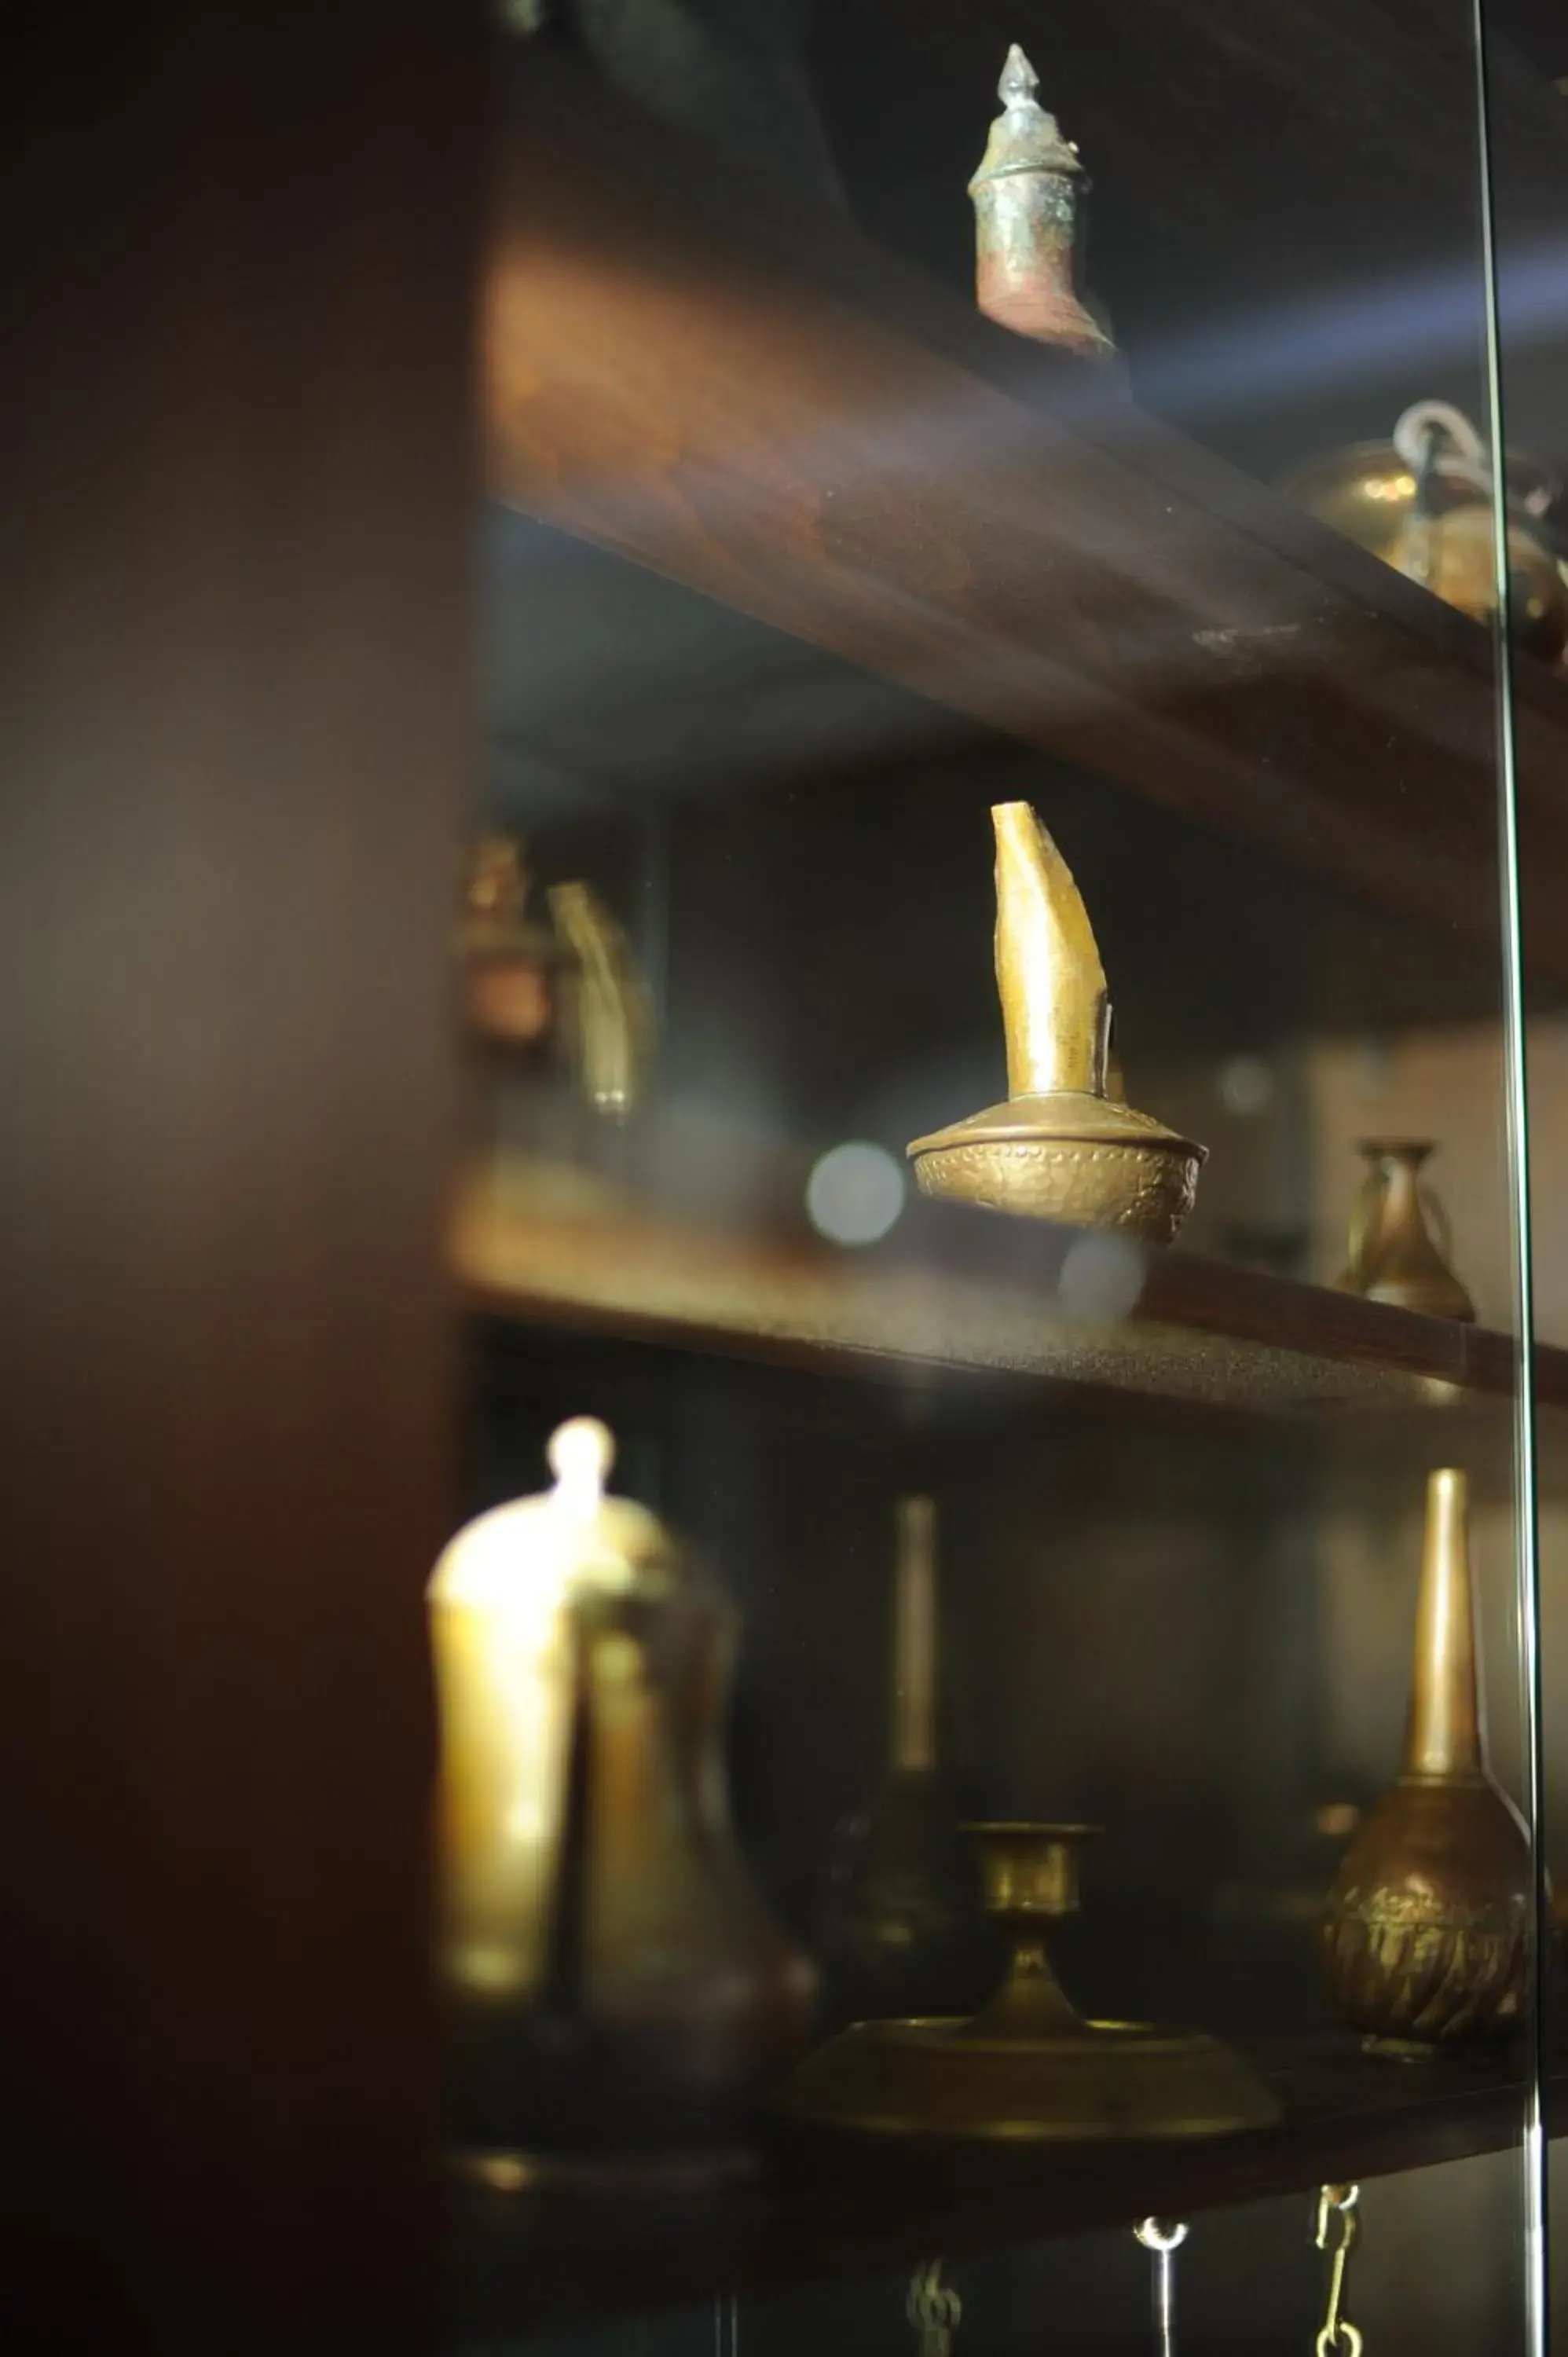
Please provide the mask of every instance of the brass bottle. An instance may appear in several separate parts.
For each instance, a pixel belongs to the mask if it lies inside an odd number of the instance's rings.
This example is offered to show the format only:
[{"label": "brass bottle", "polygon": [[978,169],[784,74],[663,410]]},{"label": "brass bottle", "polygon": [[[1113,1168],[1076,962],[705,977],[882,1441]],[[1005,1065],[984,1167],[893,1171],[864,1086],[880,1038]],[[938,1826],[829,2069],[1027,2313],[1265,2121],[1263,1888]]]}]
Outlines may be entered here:
[{"label": "brass bottle", "polygon": [[1475,1303],[1447,1263],[1451,1244],[1443,1207],[1421,1181],[1422,1168],[1436,1148],[1430,1140],[1364,1140],[1358,1148],[1369,1166],[1352,1219],[1348,1265],[1338,1287],[1426,1315],[1467,1322],[1476,1319]]},{"label": "brass bottle", "polygon": [[1004,1961],[983,1912],[979,1873],[952,1791],[939,1764],[937,1693],[939,1647],[935,1506],[928,1496],[897,1501],[889,1771],[873,1798],[836,1830],[824,1877],[820,1956],[826,1982],[829,2023],[911,2016],[967,2014],[995,1987]]},{"label": "brass bottle", "polygon": [[1004,112],[993,123],[983,160],[969,186],[977,222],[977,302],[982,312],[1013,332],[1097,360],[1109,356],[1113,345],[1075,291],[1078,210],[1085,178],[1077,147],[1064,138],[1054,117],[1036,102],[1037,76],[1020,47],[1011,46],[998,87]]},{"label": "brass bottle", "polygon": [[1447,1468],[1431,1473],[1414,1641],[1412,1695],[1401,1775],[1366,1815],[1330,1890],[1322,1928],[1322,1953],[1331,1998],[1370,2051],[1409,2057],[1442,2045],[1503,2038],[1518,2026],[1526,2000],[1533,1874],[1530,1838],[1520,1814],[1488,1773],[1478,1695],[1465,1473]]},{"label": "brass bottle", "polygon": [[745,2161],[744,2131],[751,2106],[797,2052],[808,2031],[815,1974],[768,1918],[751,1886],[730,1828],[718,1731],[735,1634],[735,1613],[651,1513],[603,1490],[614,1446],[605,1426],[585,1417],[561,1426],[550,1445],[554,1490],[486,1513],[454,1538],[435,1569],[429,1593],[442,1735],[443,1968],[453,2040],[455,2126],[460,2147],[499,2183],[537,2175],[592,2184],[728,2171]]},{"label": "brass bottle", "polygon": [[1108,1094],[1112,1012],[1106,981],[1086,909],[1061,853],[1028,803],[994,805],[996,919],[993,955],[1007,1049],[1008,1100],[908,1145],[921,1192],[1077,1225],[1120,1228],[1148,1242],[1169,1243],[1192,1205],[1205,1149]]}]

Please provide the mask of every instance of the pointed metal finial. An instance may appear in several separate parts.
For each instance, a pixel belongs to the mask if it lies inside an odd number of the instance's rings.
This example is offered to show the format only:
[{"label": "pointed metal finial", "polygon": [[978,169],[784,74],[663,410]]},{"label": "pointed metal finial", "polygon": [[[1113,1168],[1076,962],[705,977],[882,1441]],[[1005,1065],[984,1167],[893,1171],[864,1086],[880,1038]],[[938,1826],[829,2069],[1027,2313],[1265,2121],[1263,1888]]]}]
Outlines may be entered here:
[{"label": "pointed metal finial", "polygon": [[1015,43],[1010,47],[998,86],[998,95],[1007,108],[1012,108],[1033,102],[1038,85],[1038,77],[1026,53],[1018,44]]}]

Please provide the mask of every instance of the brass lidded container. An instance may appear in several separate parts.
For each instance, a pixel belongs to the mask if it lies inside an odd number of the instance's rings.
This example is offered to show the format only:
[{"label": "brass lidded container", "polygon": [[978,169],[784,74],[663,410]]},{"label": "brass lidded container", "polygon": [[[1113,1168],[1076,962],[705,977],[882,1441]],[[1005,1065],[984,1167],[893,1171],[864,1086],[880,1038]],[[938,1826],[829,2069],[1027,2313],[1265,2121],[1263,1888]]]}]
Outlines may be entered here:
[{"label": "brass lidded container", "polygon": [[997,89],[1004,111],[992,124],[985,155],[970,185],[977,227],[977,303],[983,313],[1013,332],[1100,361],[1112,352],[1112,342],[1082,302],[1075,286],[1079,196],[1087,184],[1077,147],[1063,136],[1055,118],[1036,100],[1037,76],[1021,48],[1011,46]]},{"label": "brass lidded container", "polygon": [[1112,1008],[1085,906],[1060,852],[1029,804],[1013,802],[992,808],[996,853],[995,967],[1006,1042],[1009,1099],[909,1145],[908,1151],[923,1193],[1087,1227],[1119,1228],[1149,1243],[1169,1243],[1191,1208],[1205,1149],[1107,1093]]},{"label": "brass lidded container", "polygon": [[1401,1776],[1365,1816],[1329,1892],[1321,1934],[1323,1963],[1333,2003],[1370,2050],[1397,2057],[1423,2056],[1436,2048],[1503,2039],[1520,2027],[1527,1997],[1534,1877],[1530,1837],[1520,1815],[1489,1773],[1480,1710],[1464,1472],[1446,1468],[1431,1473],[1414,1638],[1412,1693]]},{"label": "brass lidded container", "polygon": [[1067,1824],[996,1823],[973,1825],[988,1910],[1013,1947],[1011,1970],[997,1995],[973,2018],[861,2022],[827,2042],[805,2061],[775,2097],[775,2109],[792,2119],[870,2136],[961,2139],[1004,2143],[1203,2136],[1274,2124],[1279,2106],[1240,2059],[1211,2036],[1149,2025],[1087,2020],[1078,2014],[1055,1976],[1046,1947],[1048,1925],[1078,1910],[1081,1846],[1096,1828]]},{"label": "brass lidded container", "polygon": [[774,1926],[753,1890],[730,1829],[719,1735],[736,1626],[728,1602],[651,1512],[604,1491],[614,1446],[604,1426],[584,1417],[562,1426],[550,1443],[554,1489],[481,1515],[452,1540],[429,1587],[442,1746],[442,1964],[453,2033],[456,2136],[466,2153],[488,2158],[492,2182],[518,2183],[535,2174],[597,2182],[728,2171],[744,2163],[744,2126],[756,2102],[805,2043],[815,1985],[813,1969]]}]

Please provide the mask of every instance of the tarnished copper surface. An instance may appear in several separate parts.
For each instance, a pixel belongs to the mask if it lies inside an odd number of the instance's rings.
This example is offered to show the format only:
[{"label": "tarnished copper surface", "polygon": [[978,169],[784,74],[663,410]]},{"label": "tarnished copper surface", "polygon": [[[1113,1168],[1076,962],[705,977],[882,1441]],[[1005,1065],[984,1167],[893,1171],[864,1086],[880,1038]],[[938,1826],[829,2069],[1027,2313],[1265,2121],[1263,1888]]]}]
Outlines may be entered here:
[{"label": "tarnished copper surface", "polygon": [[1074,282],[1079,194],[1086,183],[1078,151],[1035,97],[1038,79],[1021,48],[1011,47],[997,90],[1004,110],[992,125],[985,156],[970,186],[977,225],[977,302],[983,313],[1014,332],[1097,360],[1110,354],[1112,342],[1079,297]]}]

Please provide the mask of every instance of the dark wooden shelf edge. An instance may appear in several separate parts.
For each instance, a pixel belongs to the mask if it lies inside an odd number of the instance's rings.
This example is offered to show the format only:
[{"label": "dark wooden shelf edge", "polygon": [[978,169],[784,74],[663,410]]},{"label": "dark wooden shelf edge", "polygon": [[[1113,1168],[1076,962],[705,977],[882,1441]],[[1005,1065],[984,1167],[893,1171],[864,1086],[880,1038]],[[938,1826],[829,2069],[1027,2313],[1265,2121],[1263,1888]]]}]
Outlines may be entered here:
[{"label": "dark wooden shelf edge", "polygon": [[[1183,2216],[1509,2149],[1521,2141],[1527,2084],[1520,2072],[1494,2061],[1393,2065],[1362,2059],[1347,2038],[1326,2037],[1255,2050],[1252,2059],[1278,2093],[1287,2118],[1270,2130],[1158,2146],[949,2149],[944,2153],[825,2139],[774,2159],[761,2182],[725,2193],[660,2201],[482,2193],[464,2185],[454,2192],[458,2312],[463,2332],[523,2330],[572,2318],[682,2305],[736,2291],[758,2294],[904,2269],[938,2254],[950,2259],[1063,2235],[1122,2227],[1148,2213]],[[1556,2064],[1545,2083],[1548,2134],[1568,2132],[1568,2065]]]},{"label": "dark wooden shelf edge", "polygon": [[[1507,1399],[1516,1391],[1519,1354],[1513,1338],[1487,1329],[1433,1318],[1335,1290],[1173,1251],[1149,1253],[1132,1327],[1294,1356],[1311,1365],[1380,1372],[1403,1382],[1414,1399],[1430,1383],[1434,1404],[1458,1394]],[[894,1382],[936,1371],[1010,1384],[1074,1383],[1069,1324],[1056,1327],[1065,1342],[1058,1361],[1043,1352],[1039,1368],[993,1365],[967,1350],[881,1348],[865,1322],[842,1340],[818,1331],[790,1332],[787,1320],[665,1308],[647,1300],[576,1297],[570,1286],[487,1273],[484,1254],[461,1256],[460,1297],[466,1310],[510,1321],[853,1378]],[[917,1200],[886,1244],[855,1258],[852,1274],[885,1275],[892,1287],[905,1275],[937,1275],[1037,1298],[1043,1322],[1055,1318],[1061,1264],[1076,1232]],[[1533,1361],[1536,1402],[1543,1407],[1568,1408],[1568,1351],[1538,1343]],[[1268,1412],[1274,1403],[1238,1382],[1234,1401],[1184,1404],[1201,1412]],[[613,1229],[598,1249],[612,1265],[616,1246]],[[801,1253],[798,1265],[821,1275],[823,1262]],[[668,1230],[671,1254],[681,1251],[681,1230]],[[776,1272],[781,1262],[762,1253],[757,1265]],[[1139,1384],[1145,1396],[1160,1396],[1158,1380]],[[1114,1382],[1090,1387],[1123,1394]]]}]

